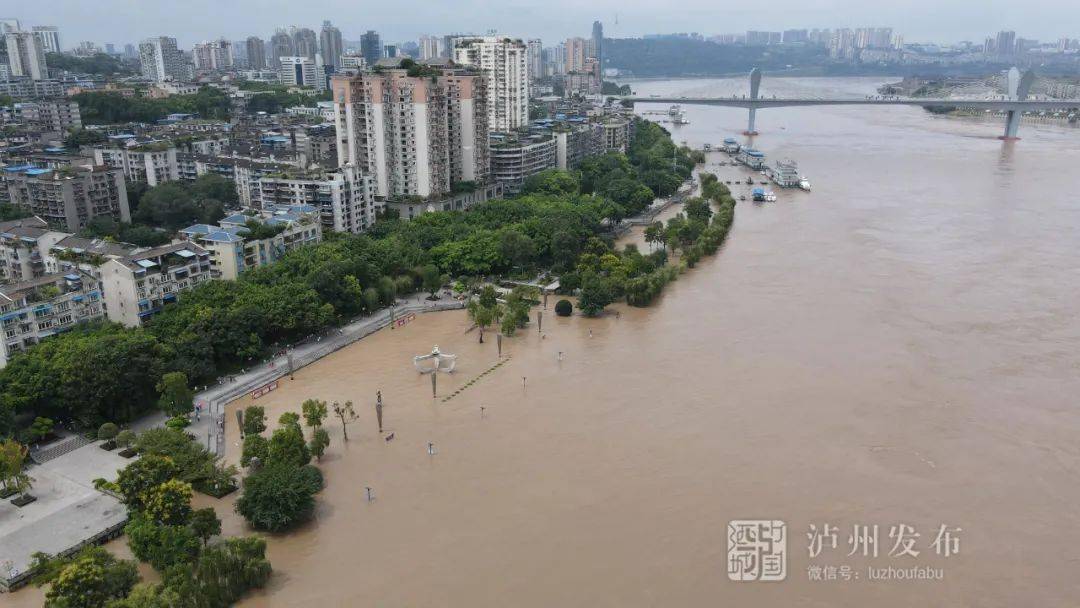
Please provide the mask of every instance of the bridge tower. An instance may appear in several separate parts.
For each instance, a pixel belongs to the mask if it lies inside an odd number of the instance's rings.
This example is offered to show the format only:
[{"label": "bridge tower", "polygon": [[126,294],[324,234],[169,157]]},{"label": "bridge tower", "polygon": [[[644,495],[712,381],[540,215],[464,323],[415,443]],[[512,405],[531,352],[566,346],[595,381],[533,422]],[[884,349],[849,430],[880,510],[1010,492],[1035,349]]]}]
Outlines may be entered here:
[{"label": "bridge tower", "polygon": [[[1021,75],[1017,67],[1012,67],[1008,73],[1008,96],[1011,101],[1025,101],[1034,82],[1035,75],[1033,70],[1028,70]],[[1017,134],[1022,115],[1022,110],[1007,110],[1007,118],[1005,132],[1001,139],[1006,140],[1014,140],[1019,139]]]},{"label": "bridge tower", "polygon": [[750,71],[750,96],[749,117],[747,130],[743,134],[749,136],[757,135],[759,133],[755,130],[756,114],[756,101],[759,97],[759,89],[762,75],[760,69],[755,67]]}]

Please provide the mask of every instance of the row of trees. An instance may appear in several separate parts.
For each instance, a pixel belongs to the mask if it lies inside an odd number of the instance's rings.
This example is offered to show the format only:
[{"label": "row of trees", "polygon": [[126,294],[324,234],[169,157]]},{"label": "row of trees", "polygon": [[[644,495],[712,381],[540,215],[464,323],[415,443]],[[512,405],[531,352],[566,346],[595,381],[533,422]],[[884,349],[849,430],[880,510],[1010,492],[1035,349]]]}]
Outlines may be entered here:
[{"label": "row of trees", "polygon": [[212,87],[202,87],[196,93],[188,95],[172,95],[168,97],[157,99],[137,95],[128,97],[116,92],[85,92],[74,95],[72,99],[79,103],[81,117],[84,124],[111,124],[131,122],[155,122],[173,113],[197,114],[200,118],[223,120],[228,120],[231,103],[228,95],[219,89]]}]

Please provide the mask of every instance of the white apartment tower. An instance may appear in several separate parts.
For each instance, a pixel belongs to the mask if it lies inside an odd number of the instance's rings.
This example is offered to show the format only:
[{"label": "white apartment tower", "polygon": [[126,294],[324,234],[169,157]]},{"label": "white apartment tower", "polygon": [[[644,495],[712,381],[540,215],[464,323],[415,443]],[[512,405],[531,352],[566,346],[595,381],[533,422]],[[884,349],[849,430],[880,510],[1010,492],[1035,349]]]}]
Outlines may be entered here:
[{"label": "white apartment tower", "polygon": [[526,45],[519,39],[513,39],[503,36],[487,36],[456,38],[452,56],[456,63],[480,68],[488,78],[488,128],[492,131],[505,132],[528,126],[528,95],[529,75]]},{"label": "white apartment tower", "polygon": [[404,68],[362,72],[354,76],[339,76],[332,79],[339,166],[356,166],[375,179],[375,194],[383,199],[411,196],[431,196],[450,192],[453,184],[460,182],[486,182],[488,177],[488,135],[487,79],[475,70],[428,68],[430,73],[412,76]]},{"label": "white apartment tower", "polygon": [[55,26],[32,26],[32,32],[41,39],[45,52],[50,53],[60,53],[62,50],[61,42],[58,28]]},{"label": "white apartment tower", "polygon": [[8,55],[10,75],[16,77],[25,77],[34,80],[43,80],[49,78],[45,55],[45,48],[40,37],[31,32],[15,31],[10,31],[5,34]]},{"label": "white apartment tower", "polygon": [[139,46],[139,55],[142,75],[147,78],[156,82],[162,82],[170,80],[178,81],[187,80],[187,69],[183,55],[178,49],[176,39],[169,37],[155,37],[143,41]]}]

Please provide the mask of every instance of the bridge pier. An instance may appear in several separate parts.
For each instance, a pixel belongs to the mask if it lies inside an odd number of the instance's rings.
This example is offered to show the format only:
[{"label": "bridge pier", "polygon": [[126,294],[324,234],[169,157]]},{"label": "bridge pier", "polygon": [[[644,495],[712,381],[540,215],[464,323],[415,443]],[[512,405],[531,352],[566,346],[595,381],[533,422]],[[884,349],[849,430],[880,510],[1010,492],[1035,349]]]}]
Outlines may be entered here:
[{"label": "bridge pier", "polygon": [[998,138],[1004,140],[1019,140],[1018,131],[1020,124],[1022,112],[1018,110],[1009,110],[1007,113],[1006,125],[1004,135]]},{"label": "bridge pier", "polygon": [[749,110],[749,117],[747,130],[743,132],[743,135],[750,136],[754,136],[759,134],[755,129],[756,115],[756,108],[752,107]]}]

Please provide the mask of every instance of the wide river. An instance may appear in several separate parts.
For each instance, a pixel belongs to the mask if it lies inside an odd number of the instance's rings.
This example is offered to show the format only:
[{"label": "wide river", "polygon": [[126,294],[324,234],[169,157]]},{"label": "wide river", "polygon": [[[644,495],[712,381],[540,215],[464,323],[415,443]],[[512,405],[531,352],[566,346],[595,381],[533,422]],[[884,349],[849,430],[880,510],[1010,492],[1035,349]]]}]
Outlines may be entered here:
[{"label": "wide river", "polygon": [[[979,606],[1074,606],[1080,598],[1080,419],[1075,402],[1080,392],[1080,132],[1066,127],[1022,125],[1020,142],[1000,142],[1001,123],[935,117],[915,107],[769,109],[759,112],[756,145],[773,159],[792,158],[813,182],[814,192],[780,191],[776,204],[739,203],[731,237],[721,252],[679,278],[651,308],[611,307],[619,316],[560,319],[545,311],[541,337],[535,325],[502,345],[510,360],[444,403],[443,399],[497,362],[492,335],[481,346],[462,312],[422,315],[401,329],[382,331],[309,367],[257,402],[279,413],[309,397],[354,401],[361,415],[343,443],[340,426],[329,421],[333,442],[321,465],[327,480],[314,523],[269,540],[275,575],[268,588],[244,601],[243,606]],[[731,520],[780,520],[787,534],[762,555],[774,567],[785,544],[784,581],[731,581],[728,528]],[[746,128],[744,110],[687,106],[688,125],[673,128],[676,141],[716,143]],[[886,79],[765,79],[763,94],[862,97]],[[638,94],[725,95],[745,92],[742,79],[632,82]],[[410,360],[435,345],[460,356],[456,372],[439,378],[439,400]],[[384,395],[390,442],[377,434],[372,406],[376,389]],[[244,531],[225,500],[218,505],[229,532]],[[747,176],[741,168],[712,167],[725,180]],[[901,580],[918,566],[941,580]],[[815,547],[808,532],[834,532]],[[668,109],[641,104],[640,112]]]}]

